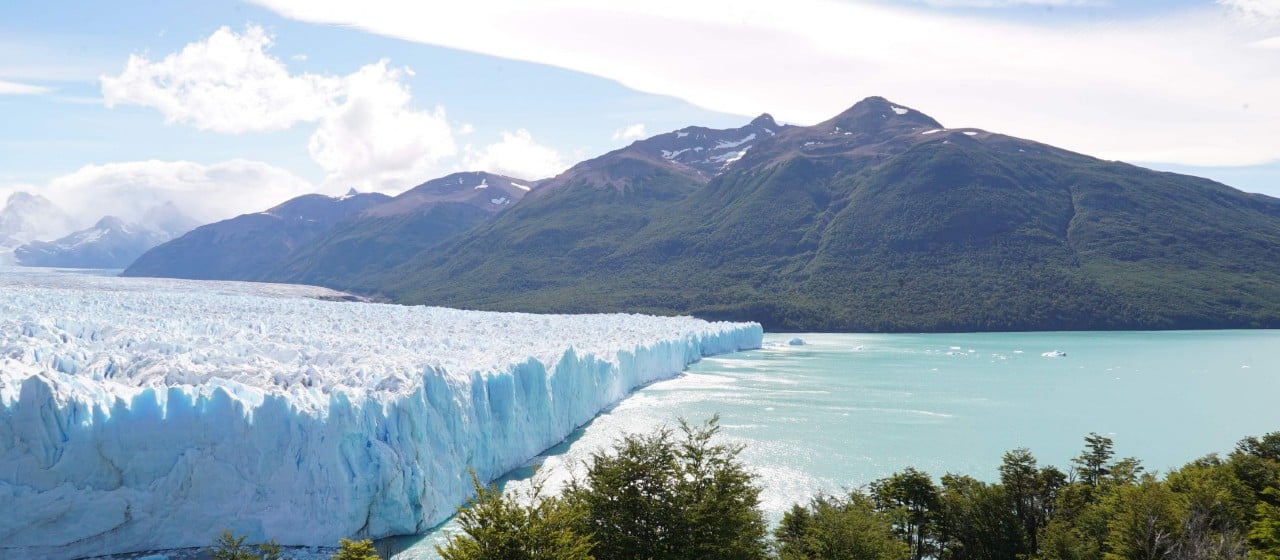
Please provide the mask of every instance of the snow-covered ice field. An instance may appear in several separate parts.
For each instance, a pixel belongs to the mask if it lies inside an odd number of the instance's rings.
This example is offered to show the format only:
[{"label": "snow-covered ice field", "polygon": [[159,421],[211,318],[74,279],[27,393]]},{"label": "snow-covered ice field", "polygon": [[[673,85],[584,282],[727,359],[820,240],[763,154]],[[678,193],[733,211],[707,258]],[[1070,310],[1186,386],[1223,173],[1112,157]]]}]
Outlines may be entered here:
[{"label": "snow-covered ice field", "polygon": [[302,286],[121,278],[0,267],[0,505],[0,557],[66,558],[129,551],[205,546],[224,528],[289,545],[331,545],[344,536],[375,537],[419,533],[447,518],[470,491],[468,468],[487,481],[517,467],[641,385],[675,375],[703,356],[760,347],[760,326],[632,315],[543,315],[492,313],[335,301],[342,293]]}]

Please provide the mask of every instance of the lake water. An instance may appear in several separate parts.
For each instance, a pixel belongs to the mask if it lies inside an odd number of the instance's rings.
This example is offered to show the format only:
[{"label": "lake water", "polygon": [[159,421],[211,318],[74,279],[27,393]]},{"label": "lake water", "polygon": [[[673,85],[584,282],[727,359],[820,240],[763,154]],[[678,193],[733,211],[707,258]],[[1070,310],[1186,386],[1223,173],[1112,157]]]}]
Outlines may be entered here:
[{"label": "lake water", "polygon": [[[651,430],[684,418],[697,423],[719,413],[725,440],[745,444],[742,459],[759,475],[765,512],[774,520],[793,503],[815,494],[857,487],[911,465],[937,476],[954,471],[994,481],[1002,453],[1019,446],[1029,447],[1041,462],[1066,469],[1090,431],[1113,437],[1118,457],[1137,456],[1149,470],[1164,471],[1210,452],[1227,452],[1242,437],[1280,430],[1280,331],[1184,331],[1170,332],[1004,333],[904,335],[829,334],[767,335],[764,349],[702,360],[681,377],[646,387],[594,420],[565,443],[535,461],[537,475],[551,489],[561,486],[575,466],[625,433]],[[456,528],[449,524],[429,536],[394,541],[401,560],[435,558],[433,547]],[[507,485],[527,488],[534,465],[514,475]],[[795,337],[803,339],[802,347],[786,344]],[[1053,351],[1066,352],[1061,358],[1041,355]]]}]

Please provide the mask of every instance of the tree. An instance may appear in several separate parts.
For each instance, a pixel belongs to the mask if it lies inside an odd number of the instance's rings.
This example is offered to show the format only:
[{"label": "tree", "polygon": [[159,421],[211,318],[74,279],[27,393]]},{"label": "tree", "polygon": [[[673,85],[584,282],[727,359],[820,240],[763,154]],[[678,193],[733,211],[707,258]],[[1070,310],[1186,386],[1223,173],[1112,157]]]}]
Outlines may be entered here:
[{"label": "tree", "polygon": [[948,474],[942,478],[941,509],[939,517],[940,557],[950,560],[1005,560],[1025,556],[1028,551],[1021,521],[1017,516],[1007,492],[1003,486],[986,484],[971,477]]},{"label": "tree", "polygon": [[258,545],[261,560],[280,560],[282,556],[282,547],[273,540],[266,543]]},{"label": "tree", "polygon": [[805,542],[807,536],[813,523],[815,503],[823,497],[818,497],[807,507],[795,503],[790,510],[784,514],[778,526],[774,531],[775,547],[778,554],[785,558],[813,558]]},{"label": "tree", "polygon": [[1227,464],[1237,478],[1253,492],[1255,500],[1263,500],[1273,505],[1280,505],[1277,496],[1264,496],[1265,489],[1275,487],[1280,479],[1280,432],[1273,432],[1259,438],[1255,437],[1245,438],[1238,443],[1235,451],[1231,453]]},{"label": "tree", "polygon": [[1060,497],[1069,477],[1055,466],[1045,466],[1039,472],[1040,506],[1042,510],[1041,527],[1042,530],[1057,513]]},{"label": "tree", "polygon": [[1083,483],[1090,486],[1097,487],[1110,472],[1109,465],[1111,459],[1114,455],[1112,439],[1095,433],[1091,433],[1085,438],[1086,449],[1072,461],[1077,468]]},{"label": "tree", "polygon": [[777,541],[777,552],[779,560],[905,560],[909,554],[909,547],[895,539],[890,522],[884,515],[876,511],[872,500],[859,492],[854,492],[844,499],[821,496],[811,501],[808,507],[796,505],[786,514],[774,534]]},{"label": "tree", "polygon": [[247,535],[241,536],[237,536],[229,530],[223,530],[215,540],[213,548],[211,550],[211,555],[214,560],[256,560],[249,547],[243,543],[247,539]]},{"label": "tree", "polygon": [[[1280,560],[1280,508],[1265,501],[1259,501],[1256,506],[1256,517],[1248,533],[1248,537],[1254,553],[1251,557],[1263,560]],[[1267,489],[1262,493],[1273,502],[1280,498],[1280,491],[1273,487]]]},{"label": "tree", "polygon": [[1048,524],[1041,532],[1039,540],[1039,556],[1048,560],[1101,560],[1108,532],[1108,524],[1111,512],[1097,500],[1100,490],[1077,481],[1064,485],[1059,489]]},{"label": "tree", "polygon": [[743,448],[711,443],[719,429],[717,416],[698,428],[681,420],[679,436],[665,428],[651,435],[628,435],[609,451],[593,454],[584,481],[571,483],[565,498],[582,512],[580,532],[591,536],[595,542],[592,554],[609,560],[683,559],[763,559],[766,555],[766,527],[759,505],[759,490],[737,457]]},{"label": "tree", "polygon": [[1058,492],[1065,482],[1065,475],[1052,466],[1038,470],[1036,459],[1027,448],[1018,448],[1004,454],[1001,466],[999,470],[1001,482],[1013,507],[1015,515],[1019,519],[1028,549],[1032,552],[1039,551],[1039,533],[1047,524],[1053,513]]},{"label": "tree", "polygon": [[1185,517],[1182,523],[1178,554],[1178,558],[1192,560],[1243,560],[1247,552],[1246,536],[1255,501],[1252,491],[1236,477],[1233,470],[1216,455],[1210,455],[1196,460],[1169,474],[1165,481],[1170,490],[1179,495],[1186,505]]},{"label": "tree", "polygon": [[1250,437],[1240,440],[1236,447],[1237,452],[1252,455],[1259,458],[1275,461],[1280,461],[1280,432],[1272,432],[1260,437]]},{"label": "tree", "polygon": [[483,486],[472,472],[476,496],[464,507],[459,509],[458,521],[463,533],[455,536],[437,550],[444,560],[480,560],[491,559],[514,560],[590,560],[591,538],[574,532],[574,526],[579,523],[580,513],[566,505],[561,499],[541,497],[541,487],[537,485],[527,498],[528,506],[507,496],[495,486]]},{"label": "tree", "polygon": [[878,509],[889,514],[895,530],[903,541],[910,547],[912,560],[918,560],[931,554],[936,545],[935,536],[934,517],[939,508],[939,498],[937,489],[929,475],[909,467],[901,472],[872,483],[870,487],[872,496]]},{"label": "tree", "polygon": [[1128,457],[1113,463],[1108,469],[1109,473],[1106,482],[1116,485],[1123,486],[1131,486],[1137,484],[1140,480],[1145,469],[1138,458]]},{"label": "tree", "polygon": [[1146,476],[1139,484],[1122,486],[1108,497],[1108,505],[1111,512],[1108,528],[1106,560],[1150,560],[1174,558],[1181,538],[1181,530],[1185,516],[1185,504],[1182,498],[1152,476]]},{"label": "tree", "polygon": [[281,547],[273,541],[257,546],[258,552],[254,554],[252,546],[244,544],[248,535],[236,536],[231,530],[223,530],[215,540],[213,547],[209,550],[212,560],[279,560],[281,556]]},{"label": "tree", "polygon": [[376,552],[373,542],[369,540],[356,541],[347,539],[341,539],[339,549],[336,553],[331,556],[331,560],[381,560]]}]

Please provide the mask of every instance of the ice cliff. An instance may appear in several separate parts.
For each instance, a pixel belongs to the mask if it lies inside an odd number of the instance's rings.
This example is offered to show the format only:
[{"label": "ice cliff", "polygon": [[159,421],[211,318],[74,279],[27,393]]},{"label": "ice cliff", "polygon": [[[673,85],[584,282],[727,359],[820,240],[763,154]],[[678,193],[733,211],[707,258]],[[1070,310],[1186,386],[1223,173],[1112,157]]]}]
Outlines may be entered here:
[{"label": "ice cliff", "polygon": [[7,270],[0,272],[0,505],[0,557],[62,558],[149,549],[206,546],[223,527],[292,545],[330,545],[345,536],[376,537],[421,532],[447,518],[469,493],[468,468],[487,481],[519,466],[640,385],[676,374],[702,356],[760,347],[760,326],[632,315],[559,316],[473,312],[324,300],[339,294],[316,288],[247,284],[108,278]]}]

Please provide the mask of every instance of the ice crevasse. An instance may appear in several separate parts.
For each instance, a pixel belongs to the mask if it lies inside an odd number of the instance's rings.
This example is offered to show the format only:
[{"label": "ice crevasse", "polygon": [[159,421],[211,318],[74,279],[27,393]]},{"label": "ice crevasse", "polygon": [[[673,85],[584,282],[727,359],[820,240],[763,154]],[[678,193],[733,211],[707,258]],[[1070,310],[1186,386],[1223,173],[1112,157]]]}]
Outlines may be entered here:
[{"label": "ice crevasse", "polygon": [[641,384],[675,375],[703,356],[760,347],[760,325],[632,315],[534,315],[327,301],[334,293],[318,288],[2,272],[0,276],[0,499],[8,513],[0,517],[0,557],[66,558],[120,552],[204,546],[223,528],[288,545],[331,545],[343,537],[371,538],[419,533],[446,519],[470,492],[469,468],[486,481],[520,466]]}]

